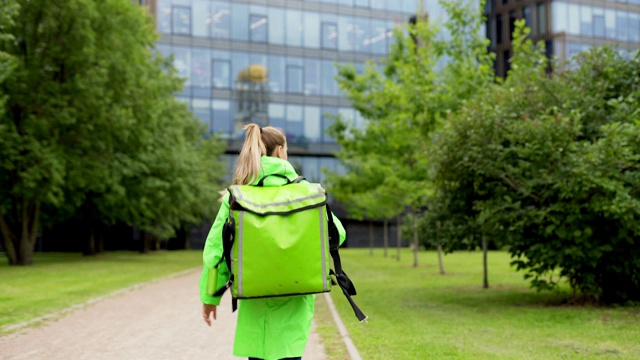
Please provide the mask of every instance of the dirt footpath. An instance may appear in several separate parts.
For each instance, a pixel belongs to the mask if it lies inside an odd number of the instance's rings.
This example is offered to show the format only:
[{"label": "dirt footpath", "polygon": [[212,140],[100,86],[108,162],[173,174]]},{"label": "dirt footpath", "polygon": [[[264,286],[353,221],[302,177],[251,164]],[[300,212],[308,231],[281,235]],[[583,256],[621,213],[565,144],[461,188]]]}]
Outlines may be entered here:
[{"label": "dirt footpath", "polygon": [[[0,359],[6,360],[27,359],[67,360],[102,359],[242,359],[232,355],[236,318],[236,313],[231,313],[230,296],[226,293],[218,310],[217,319],[210,329],[202,319],[198,291],[199,271],[182,276],[163,280],[114,296],[72,312],[57,320],[46,322],[42,325],[20,330],[13,334],[0,337]],[[326,356],[319,337],[313,329],[303,359],[308,360],[325,360]]]}]

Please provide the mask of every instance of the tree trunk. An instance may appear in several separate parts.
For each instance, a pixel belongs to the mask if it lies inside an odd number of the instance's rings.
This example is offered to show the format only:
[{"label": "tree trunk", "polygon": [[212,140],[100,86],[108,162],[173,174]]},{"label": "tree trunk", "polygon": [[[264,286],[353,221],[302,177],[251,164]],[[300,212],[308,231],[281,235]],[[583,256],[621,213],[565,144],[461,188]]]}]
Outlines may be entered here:
[{"label": "tree trunk", "polygon": [[370,256],[373,256],[374,240],[374,234],[373,225],[373,221],[370,221],[369,224],[369,242]]},{"label": "tree trunk", "polygon": [[384,257],[388,257],[389,234],[388,224],[388,220],[386,218],[383,223],[383,227],[384,235],[383,233],[384,253]]},{"label": "tree trunk", "polygon": [[442,245],[439,238],[441,225],[440,221],[436,221],[437,230],[437,234],[438,234],[436,241],[437,239],[437,246],[438,258],[439,262],[440,274],[443,275],[445,274],[442,251]]},{"label": "tree trunk", "polygon": [[438,256],[439,262],[440,274],[443,275],[445,274],[442,251],[442,245],[440,244],[437,245]]},{"label": "tree trunk", "polygon": [[413,267],[418,267],[418,252],[419,246],[418,233],[418,229],[417,222],[418,224],[417,215],[416,217],[414,213],[414,217],[413,222],[414,220],[413,229],[413,244],[414,260]]},{"label": "tree trunk", "polygon": [[92,256],[96,254],[96,246],[95,231],[93,222],[91,218],[90,218],[87,223],[88,229],[88,234],[87,241],[84,248],[83,255],[88,256]]},{"label": "tree trunk", "polygon": [[397,217],[397,260],[399,261],[401,257],[401,233],[402,235],[401,226],[401,217],[399,214]]},{"label": "tree trunk", "polygon": [[19,214],[19,223],[13,223],[5,215],[0,215],[0,230],[2,234],[3,243],[10,265],[31,265],[33,262],[33,255],[37,232],[39,224],[40,204],[38,201],[31,204],[27,204],[26,200],[23,200],[20,209],[15,209],[15,215]]},{"label": "tree trunk", "polygon": [[489,288],[488,277],[487,253],[487,240],[486,235],[483,234],[482,237],[483,260],[483,286],[484,290]]}]

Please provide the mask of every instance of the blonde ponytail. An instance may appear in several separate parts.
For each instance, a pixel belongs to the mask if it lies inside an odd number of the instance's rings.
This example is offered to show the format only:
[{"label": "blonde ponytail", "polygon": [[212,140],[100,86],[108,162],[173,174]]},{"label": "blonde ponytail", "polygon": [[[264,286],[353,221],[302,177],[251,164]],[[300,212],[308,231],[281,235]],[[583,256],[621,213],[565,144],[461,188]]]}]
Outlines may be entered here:
[{"label": "blonde ponytail", "polygon": [[244,128],[247,132],[245,138],[245,140],[237,160],[233,181],[233,185],[243,185],[250,184],[258,178],[261,168],[261,156],[267,154],[265,146],[261,138],[261,130],[259,126],[255,124],[247,124]]}]

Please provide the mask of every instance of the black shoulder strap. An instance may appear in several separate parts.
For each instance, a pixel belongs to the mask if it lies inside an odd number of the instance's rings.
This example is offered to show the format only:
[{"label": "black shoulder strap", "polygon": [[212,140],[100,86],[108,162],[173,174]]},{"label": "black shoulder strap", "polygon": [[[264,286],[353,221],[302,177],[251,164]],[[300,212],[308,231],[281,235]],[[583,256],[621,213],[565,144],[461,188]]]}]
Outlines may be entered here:
[{"label": "black shoulder strap", "polygon": [[[221,262],[223,258],[226,261],[227,267],[230,273],[229,279],[225,285],[213,294],[215,296],[222,296],[226,290],[230,288],[234,281],[234,276],[231,264],[231,251],[234,241],[235,226],[235,222],[234,218],[230,215],[225,223],[223,227],[222,235],[223,249],[223,254]],[[232,299],[232,312],[235,312],[237,308],[237,299]]]},{"label": "black shoulder strap", "polygon": [[337,283],[353,309],[355,315],[360,322],[367,320],[367,316],[362,312],[351,297],[357,295],[355,287],[342,268],[339,252],[339,247],[340,243],[339,232],[333,220],[333,215],[328,204],[326,205],[328,222],[329,238],[330,253],[334,263],[335,270],[330,271],[331,275],[335,276]]}]

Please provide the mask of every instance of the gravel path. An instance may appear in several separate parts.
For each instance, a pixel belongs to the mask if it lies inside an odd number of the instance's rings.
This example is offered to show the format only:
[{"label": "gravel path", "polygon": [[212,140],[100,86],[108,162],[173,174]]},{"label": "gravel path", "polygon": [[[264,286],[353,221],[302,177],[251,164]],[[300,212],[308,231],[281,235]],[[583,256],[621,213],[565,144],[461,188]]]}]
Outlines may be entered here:
[{"label": "gravel path", "polygon": [[[26,328],[0,338],[0,359],[6,360],[29,359],[65,360],[104,359],[242,359],[231,355],[236,321],[236,313],[231,313],[230,296],[226,293],[218,310],[217,319],[209,329],[202,319],[197,285],[199,276],[197,271],[188,274],[151,283],[134,290],[125,292],[71,312],[58,320],[48,321],[37,327]],[[325,360],[326,356],[314,326],[303,359],[308,360]]]}]

